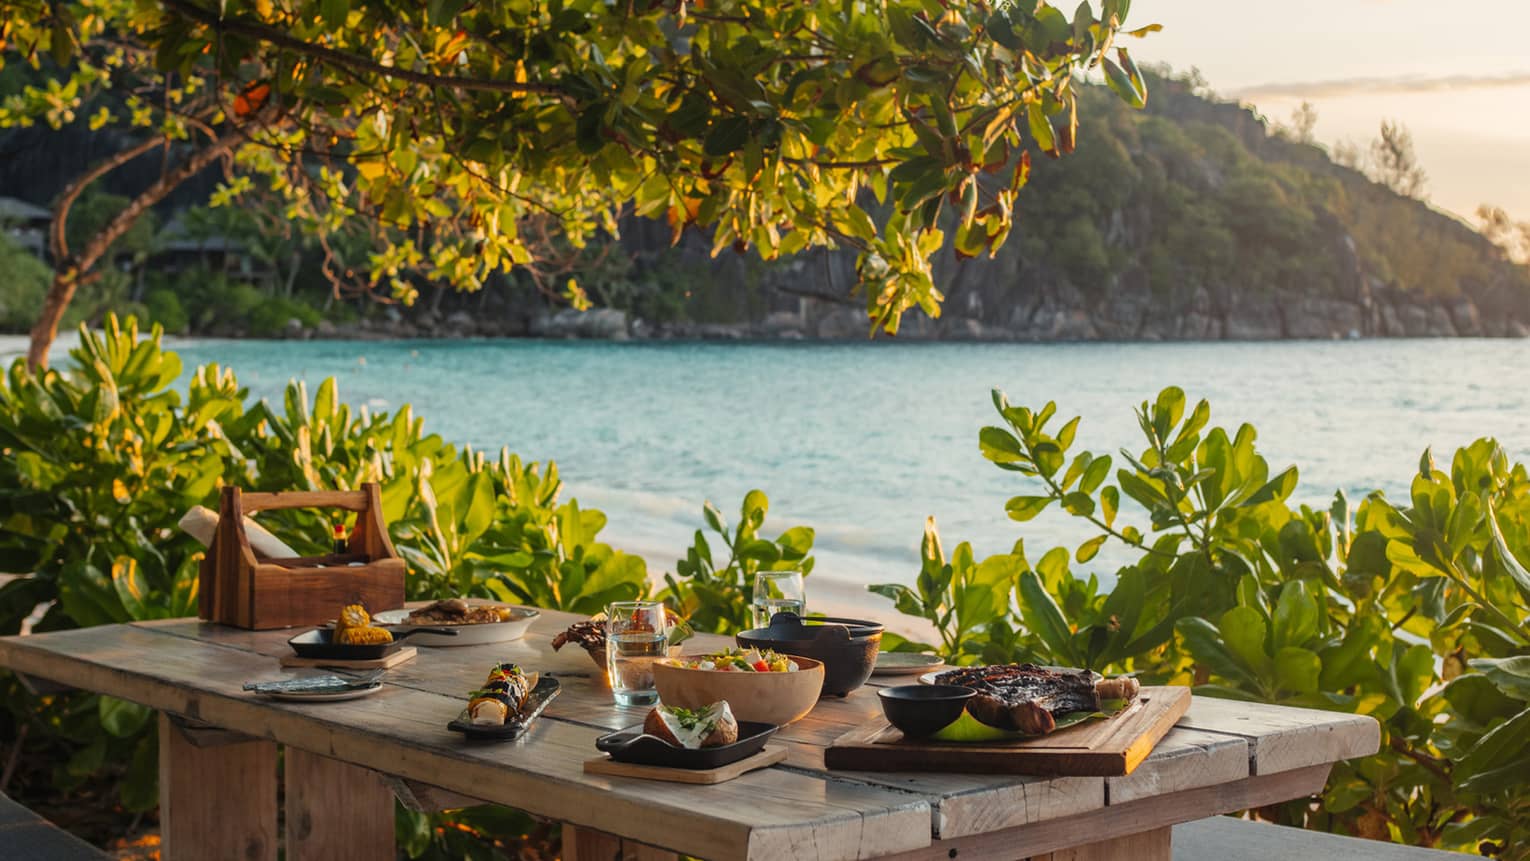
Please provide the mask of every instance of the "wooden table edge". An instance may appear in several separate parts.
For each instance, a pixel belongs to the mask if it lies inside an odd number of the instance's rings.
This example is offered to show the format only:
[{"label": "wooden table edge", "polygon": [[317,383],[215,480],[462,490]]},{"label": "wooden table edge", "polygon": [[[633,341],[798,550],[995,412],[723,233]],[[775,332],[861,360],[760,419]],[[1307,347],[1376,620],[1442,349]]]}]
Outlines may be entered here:
[{"label": "wooden table edge", "polygon": [[1219,784],[1105,807],[1089,812],[1006,829],[950,839],[935,839],[928,848],[885,856],[882,861],[948,861],[952,859],[1037,856],[1086,844],[1143,833],[1178,824],[1288,800],[1322,792],[1332,764],[1324,764],[1295,769],[1268,775],[1252,776],[1231,784]]}]

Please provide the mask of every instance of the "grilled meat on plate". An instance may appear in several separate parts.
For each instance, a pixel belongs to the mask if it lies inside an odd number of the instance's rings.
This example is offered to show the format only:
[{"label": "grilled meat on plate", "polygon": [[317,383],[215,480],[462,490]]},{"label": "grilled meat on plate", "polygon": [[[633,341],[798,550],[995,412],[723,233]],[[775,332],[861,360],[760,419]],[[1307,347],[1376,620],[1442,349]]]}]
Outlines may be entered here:
[{"label": "grilled meat on plate", "polygon": [[964,668],[941,673],[936,679],[939,683],[971,687],[979,692],[968,704],[968,711],[980,722],[1001,729],[1032,734],[1045,734],[1055,728],[1056,716],[1079,711],[1099,711],[1102,699],[1134,699],[1138,692],[1138,682],[1128,677],[1097,681],[1090,670],[1052,669],[1030,664],[1014,664]]}]

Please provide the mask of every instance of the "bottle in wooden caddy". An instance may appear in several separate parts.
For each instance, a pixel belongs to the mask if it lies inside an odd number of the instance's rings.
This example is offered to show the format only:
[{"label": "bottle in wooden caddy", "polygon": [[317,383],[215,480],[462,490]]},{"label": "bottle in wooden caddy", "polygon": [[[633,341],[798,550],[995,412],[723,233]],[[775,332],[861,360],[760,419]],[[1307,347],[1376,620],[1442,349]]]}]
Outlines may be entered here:
[{"label": "bottle in wooden caddy", "polygon": [[[207,620],[254,630],[320,624],[332,618],[343,605],[359,603],[375,612],[404,606],[406,564],[393,548],[383,519],[379,485],[369,482],[357,490],[242,494],[236,487],[223,488],[217,527],[208,551],[201,564],[199,588],[199,616]],[[348,537],[343,520],[333,526],[333,553],[316,557],[272,558],[252,550],[243,526],[245,513],[290,508],[336,508],[355,513],[355,525]]]}]

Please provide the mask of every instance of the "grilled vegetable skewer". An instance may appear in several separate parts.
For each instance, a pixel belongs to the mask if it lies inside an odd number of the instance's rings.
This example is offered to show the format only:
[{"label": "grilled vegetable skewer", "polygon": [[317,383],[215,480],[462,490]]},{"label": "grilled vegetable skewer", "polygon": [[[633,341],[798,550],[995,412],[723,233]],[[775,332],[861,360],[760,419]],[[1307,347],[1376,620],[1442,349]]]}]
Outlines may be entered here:
[{"label": "grilled vegetable skewer", "polygon": [[492,669],[483,688],[471,693],[468,708],[469,718],[474,725],[502,725],[518,714],[524,706],[538,680],[538,673],[525,673],[517,664],[503,662]]}]

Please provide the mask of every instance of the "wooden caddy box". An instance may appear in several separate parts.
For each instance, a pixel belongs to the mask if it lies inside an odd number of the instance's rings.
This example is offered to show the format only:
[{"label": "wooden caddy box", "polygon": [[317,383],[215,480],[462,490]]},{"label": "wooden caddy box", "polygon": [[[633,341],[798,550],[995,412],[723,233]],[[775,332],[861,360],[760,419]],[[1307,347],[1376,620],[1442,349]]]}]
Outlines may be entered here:
[{"label": "wooden caddy box", "polygon": [[[215,537],[201,564],[199,579],[199,616],[206,620],[247,629],[260,630],[318,624],[334,618],[344,604],[361,603],[373,612],[399,608],[405,603],[405,564],[392,547],[383,518],[379,486],[373,482],[353,491],[245,493],[234,487],[223,488]],[[259,511],[308,507],[340,509],[357,512],[356,524],[347,541],[349,554],[278,559],[257,557],[250,546],[243,525],[243,515]]]}]

